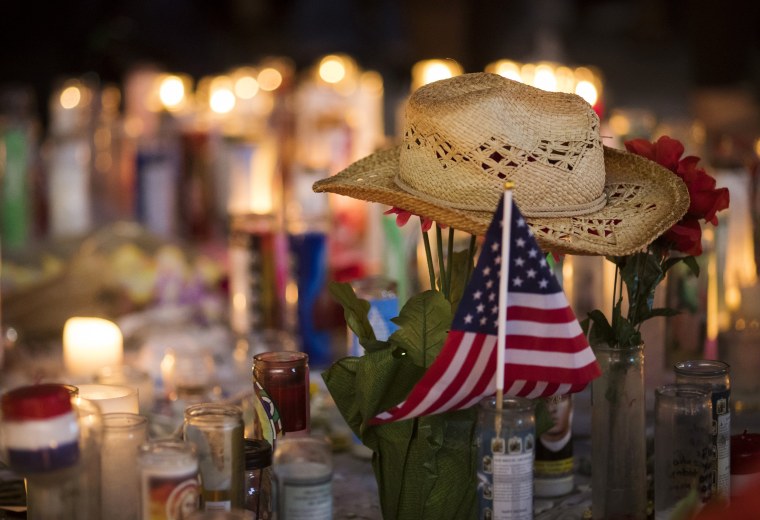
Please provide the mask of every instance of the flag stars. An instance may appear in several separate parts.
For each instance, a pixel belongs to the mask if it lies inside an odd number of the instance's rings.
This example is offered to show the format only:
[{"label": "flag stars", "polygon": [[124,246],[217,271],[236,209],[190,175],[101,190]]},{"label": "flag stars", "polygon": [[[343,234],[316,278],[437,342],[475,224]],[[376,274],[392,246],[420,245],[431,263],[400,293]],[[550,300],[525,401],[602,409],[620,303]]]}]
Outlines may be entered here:
[{"label": "flag stars", "polygon": [[517,267],[521,267],[525,264],[525,260],[521,257],[516,257],[518,258],[515,258],[514,262]]},{"label": "flag stars", "polygon": [[490,279],[486,282],[485,286],[487,289],[491,289],[493,287],[494,281]]},{"label": "flag stars", "polygon": [[493,242],[491,245],[491,251],[494,252],[498,251],[499,249],[499,243],[497,242]]},{"label": "flag stars", "polygon": [[479,300],[482,296],[482,291],[479,291],[479,290],[473,293],[473,299],[475,300]]},{"label": "flag stars", "polygon": [[538,255],[538,250],[534,248],[528,252],[529,257],[532,258],[536,258]]},{"label": "flag stars", "polygon": [[491,309],[491,314],[497,314],[498,312],[498,306],[494,305]]},{"label": "flag stars", "polygon": [[494,292],[490,292],[488,296],[488,301],[491,302],[495,301],[496,295]]},{"label": "flag stars", "polygon": [[548,287],[549,281],[546,279],[541,279],[539,282],[539,288],[544,289]]},{"label": "flag stars", "polygon": [[546,267],[547,265],[547,260],[544,258],[542,258],[539,262],[540,266],[542,267]]},{"label": "flag stars", "polygon": [[491,268],[489,267],[485,267],[482,271],[483,275],[485,276],[489,276],[491,271]]},{"label": "flag stars", "polygon": [[481,317],[479,321],[480,325],[483,326],[487,323],[487,319],[484,315],[484,317]]},{"label": "flag stars", "polygon": [[520,228],[525,227],[525,223],[526,225],[524,218],[521,217],[516,220],[517,227]]},{"label": "flag stars", "polygon": [[464,318],[464,322],[467,324],[469,324],[473,321],[473,317],[471,314],[467,314]]},{"label": "flag stars", "polygon": [[494,261],[495,265],[500,265],[501,263],[501,256],[498,256],[494,258]]},{"label": "flag stars", "polygon": [[480,303],[480,304],[476,306],[476,309],[479,314],[481,314],[483,313],[485,309],[485,305],[482,303]]},{"label": "flag stars", "polygon": [[521,287],[524,281],[521,277],[517,276],[518,277],[513,278],[512,282],[513,286],[517,287]]},{"label": "flag stars", "polygon": [[525,239],[521,238],[517,238],[515,241],[516,246],[521,248],[525,247],[526,242]]},{"label": "flag stars", "polygon": [[526,273],[527,277],[531,279],[535,278],[537,274],[537,271],[531,268],[532,269],[527,270]]}]

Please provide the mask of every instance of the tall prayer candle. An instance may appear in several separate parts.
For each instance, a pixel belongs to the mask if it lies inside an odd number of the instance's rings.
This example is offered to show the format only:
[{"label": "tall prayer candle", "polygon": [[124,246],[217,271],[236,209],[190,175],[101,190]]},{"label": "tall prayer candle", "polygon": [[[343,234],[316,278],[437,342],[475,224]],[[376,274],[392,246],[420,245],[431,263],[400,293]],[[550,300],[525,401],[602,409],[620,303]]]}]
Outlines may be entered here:
[{"label": "tall prayer candle", "polygon": [[65,324],[63,334],[63,357],[66,370],[73,377],[93,377],[96,372],[104,367],[123,364],[123,340],[121,332],[116,324],[105,319],[88,317],[72,317]]}]

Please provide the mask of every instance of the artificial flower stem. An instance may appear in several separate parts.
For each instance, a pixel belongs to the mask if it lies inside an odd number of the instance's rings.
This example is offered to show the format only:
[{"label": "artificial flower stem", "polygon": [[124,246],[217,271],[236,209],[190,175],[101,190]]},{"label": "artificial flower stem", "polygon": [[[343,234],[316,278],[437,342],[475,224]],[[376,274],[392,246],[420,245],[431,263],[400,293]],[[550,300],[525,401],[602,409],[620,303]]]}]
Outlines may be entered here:
[{"label": "artificial flower stem", "polygon": [[470,239],[469,248],[469,261],[467,267],[467,277],[464,283],[468,283],[473,269],[475,255],[476,249],[476,235],[471,235]]},{"label": "artificial flower stem", "polygon": [[435,279],[435,274],[432,257],[431,244],[430,246],[429,236],[427,231],[423,231],[423,240],[425,248],[427,262],[429,275],[430,278],[431,290],[436,290]]},{"label": "artificial flower stem", "polygon": [[454,236],[454,228],[449,226],[449,230],[447,246],[448,247],[447,254],[447,280],[446,284],[447,288],[447,292],[450,296],[451,290],[451,282],[453,267],[453,258]]},{"label": "artificial flower stem", "polygon": [[448,298],[448,288],[445,284],[446,280],[446,267],[444,263],[443,249],[442,236],[442,229],[440,225],[436,224],[436,235],[437,245],[438,261],[439,273],[441,289],[444,295],[444,296]]}]

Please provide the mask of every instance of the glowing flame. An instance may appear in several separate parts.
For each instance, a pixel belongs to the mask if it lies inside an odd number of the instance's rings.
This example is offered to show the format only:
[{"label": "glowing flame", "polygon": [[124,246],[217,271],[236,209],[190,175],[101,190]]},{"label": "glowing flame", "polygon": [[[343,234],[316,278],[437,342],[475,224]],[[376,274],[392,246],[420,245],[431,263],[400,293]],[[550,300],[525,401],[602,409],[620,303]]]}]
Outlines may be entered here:
[{"label": "glowing flame", "polygon": [[328,83],[332,83],[333,84],[338,83],[346,77],[346,66],[343,59],[340,56],[330,55],[322,59],[319,66],[319,75],[322,80]]},{"label": "glowing flame", "polygon": [[251,99],[259,92],[259,85],[257,80],[251,76],[246,75],[241,77],[235,82],[234,89],[236,96],[242,99]]},{"label": "glowing flame", "polygon": [[533,83],[534,86],[541,89],[554,92],[557,91],[557,79],[553,67],[546,65],[540,65],[536,67]]},{"label": "glowing flame", "polygon": [[595,105],[598,99],[598,92],[596,86],[591,82],[586,80],[582,80],[577,83],[575,89],[575,93],[580,96],[585,100],[591,105]]},{"label": "glowing flame", "polygon": [[185,96],[185,85],[181,78],[175,75],[169,75],[164,78],[159,87],[159,98],[164,106],[169,110],[176,109],[183,103]]},{"label": "glowing flame", "polygon": [[79,87],[75,86],[69,86],[62,91],[60,95],[60,102],[61,106],[65,109],[72,109],[79,105],[82,98],[82,93]]},{"label": "glowing flame", "polygon": [[280,87],[283,81],[282,74],[277,69],[270,67],[261,70],[257,77],[258,84],[261,90],[268,91],[273,91]]}]

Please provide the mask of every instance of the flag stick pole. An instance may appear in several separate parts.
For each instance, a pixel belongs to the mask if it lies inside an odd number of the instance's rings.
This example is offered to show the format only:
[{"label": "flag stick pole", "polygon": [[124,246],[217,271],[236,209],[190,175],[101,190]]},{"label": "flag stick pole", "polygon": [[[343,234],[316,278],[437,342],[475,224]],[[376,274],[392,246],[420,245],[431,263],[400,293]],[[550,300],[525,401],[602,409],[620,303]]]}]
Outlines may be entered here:
[{"label": "flag stick pole", "polygon": [[512,190],[514,186],[514,182],[506,182],[504,186],[504,198],[502,222],[501,251],[499,295],[498,311],[497,334],[496,379],[496,406],[495,427],[496,437],[501,437],[502,423],[504,381],[505,373],[504,368],[505,360],[507,299],[509,268],[510,240],[512,205]]}]

